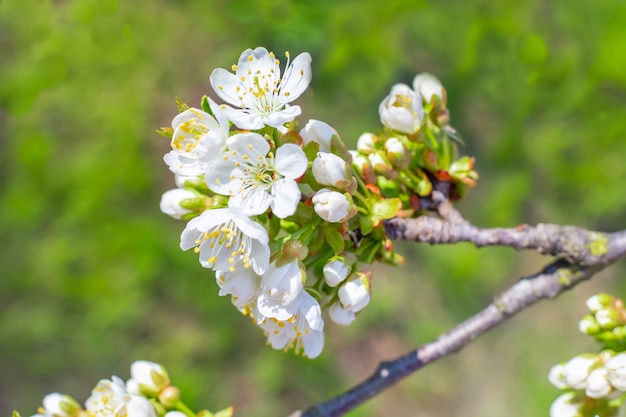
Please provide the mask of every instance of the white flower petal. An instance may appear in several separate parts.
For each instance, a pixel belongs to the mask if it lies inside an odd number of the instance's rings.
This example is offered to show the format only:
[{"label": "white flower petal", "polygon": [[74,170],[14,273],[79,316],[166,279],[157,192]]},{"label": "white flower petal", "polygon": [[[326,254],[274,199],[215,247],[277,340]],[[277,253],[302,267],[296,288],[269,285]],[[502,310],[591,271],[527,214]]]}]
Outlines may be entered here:
[{"label": "white flower petal", "polygon": [[281,95],[288,97],[290,102],[298,98],[307,88],[312,78],[311,65],[312,60],[309,53],[304,52],[298,55],[290,64],[285,71],[280,91]]},{"label": "white flower petal", "polygon": [[294,214],[297,208],[297,205],[300,200],[301,193],[296,182],[290,179],[284,178],[275,182],[272,189],[271,206],[272,211],[278,218],[285,218]]},{"label": "white flower petal", "polygon": [[296,179],[303,175],[308,166],[308,161],[306,156],[300,147],[294,144],[288,144],[281,145],[276,151],[275,163],[276,171],[286,178]]},{"label": "white flower petal", "polygon": [[273,203],[272,197],[269,193],[262,189],[254,188],[250,187],[250,188],[235,194],[229,199],[229,206],[236,208],[243,214],[251,216],[264,213]]}]

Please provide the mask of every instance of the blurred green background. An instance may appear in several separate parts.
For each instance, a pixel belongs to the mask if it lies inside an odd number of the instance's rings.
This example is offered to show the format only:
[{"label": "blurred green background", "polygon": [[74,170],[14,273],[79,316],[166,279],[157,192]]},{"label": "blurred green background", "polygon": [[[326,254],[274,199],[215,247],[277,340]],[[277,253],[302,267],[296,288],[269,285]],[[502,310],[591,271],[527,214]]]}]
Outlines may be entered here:
[{"label": "blurred green background", "polygon": [[[313,58],[313,82],[299,102],[303,108],[302,124],[312,117],[333,124],[352,147],[361,131],[378,129],[378,105],[394,82],[410,83],[416,72],[430,71],[447,86],[452,122],[468,143],[463,152],[476,157],[481,180],[459,207],[470,221],[482,226],[513,226],[520,223],[557,222],[610,231],[626,227],[626,4],[621,0],[581,0],[573,2],[452,0],[318,1],[242,1],[0,0],[0,269],[0,416],[17,407],[25,417],[35,412],[45,394],[58,390],[83,401],[98,379],[114,374],[128,379],[130,362],[141,358],[163,363],[191,406],[216,410],[234,403],[237,416],[279,416],[328,398],[371,374],[379,361],[394,357],[432,339],[489,303],[492,296],[549,261],[535,254],[460,245],[447,247],[405,244],[398,247],[410,260],[408,268],[377,268],[372,302],[349,329],[327,323],[325,352],[312,361],[265,347],[263,334],[220,296],[210,271],[200,268],[196,254],[180,252],[177,238],[185,225],[159,213],[159,195],[175,184],[161,157],[169,148],[168,140],[157,135],[155,129],[169,124],[176,111],[175,95],[195,106],[210,89],[208,77],[214,67],[230,68],[244,49],[263,45],[277,54],[309,51]],[[449,416],[480,417],[545,415],[558,392],[545,379],[551,365],[596,347],[576,330],[587,297],[602,289],[626,297],[622,263],[554,301],[540,304],[480,339],[457,355],[433,364],[348,415],[353,416]]]}]

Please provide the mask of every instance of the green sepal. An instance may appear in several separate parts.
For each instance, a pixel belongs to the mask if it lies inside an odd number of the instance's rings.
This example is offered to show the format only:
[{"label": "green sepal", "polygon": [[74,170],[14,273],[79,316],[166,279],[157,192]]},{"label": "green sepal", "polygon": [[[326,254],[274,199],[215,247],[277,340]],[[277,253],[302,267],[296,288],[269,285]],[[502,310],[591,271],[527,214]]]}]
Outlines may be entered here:
[{"label": "green sepal", "polygon": [[156,132],[160,135],[171,139],[172,138],[174,133],[174,129],[170,127],[162,127],[156,130]]},{"label": "green sepal", "polygon": [[318,151],[319,153],[319,144],[315,142],[312,141],[302,147],[302,149],[306,156],[309,161],[310,161],[314,160],[317,156]]},{"label": "green sepal", "polygon": [[201,210],[205,208],[206,202],[207,199],[203,197],[197,197],[195,198],[189,198],[180,200],[179,203],[180,207],[190,210],[192,210],[196,211]]},{"label": "green sepal", "polygon": [[213,112],[210,106],[210,104],[208,100],[208,96],[204,95],[202,98],[201,103],[201,109],[212,116],[214,116]]},{"label": "green sepal", "polygon": [[270,216],[268,220],[269,230],[268,229],[268,234],[270,239],[274,239],[277,236],[281,229],[281,219],[276,216]]},{"label": "green sepal", "polygon": [[21,417],[18,411],[17,410],[13,410],[12,415],[12,417]]},{"label": "green sepal", "polygon": [[199,216],[202,213],[195,212],[191,212],[189,213],[188,213],[181,215],[181,220],[188,221],[194,218]]},{"label": "green sepal", "polygon": [[182,113],[190,108],[191,107],[184,102],[178,97],[176,97],[177,109],[179,113]]},{"label": "green sepal", "polygon": [[337,226],[333,225],[328,225],[330,226],[323,227],[323,233],[326,240],[330,246],[333,250],[335,255],[342,253],[345,247],[345,242],[341,233],[337,230]]},{"label": "green sepal", "polygon": [[359,218],[359,223],[361,231],[364,236],[369,235],[372,231],[374,227],[374,221],[369,217],[363,216]]},{"label": "green sepal", "polygon": [[376,202],[373,205],[373,217],[384,220],[392,218],[396,216],[402,207],[402,201],[398,198],[387,198]]}]

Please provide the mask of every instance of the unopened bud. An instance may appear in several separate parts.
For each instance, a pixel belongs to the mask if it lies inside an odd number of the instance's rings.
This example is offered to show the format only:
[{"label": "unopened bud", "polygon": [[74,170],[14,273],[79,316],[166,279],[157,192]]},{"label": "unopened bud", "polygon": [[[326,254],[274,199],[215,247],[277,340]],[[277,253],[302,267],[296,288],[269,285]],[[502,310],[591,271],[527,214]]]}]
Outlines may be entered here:
[{"label": "unopened bud", "polygon": [[626,391],[626,353],[621,353],[606,361],[605,367],[608,372],[608,379],[612,386],[616,389],[622,391]]},{"label": "unopened bud", "polygon": [[387,155],[391,163],[395,166],[400,169],[404,169],[408,166],[410,162],[411,156],[407,148],[404,143],[397,138],[393,137],[386,140],[384,145]]},{"label": "unopened bud", "polygon": [[381,151],[377,151],[368,155],[368,158],[374,169],[374,172],[379,175],[382,175],[389,179],[394,179],[398,176],[397,172],[385,154]]},{"label": "unopened bud", "polygon": [[345,280],[350,272],[350,265],[346,264],[345,260],[342,256],[337,256],[332,258],[324,265],[323,269],[323,273],[325,281],[329,286],[334,287]]},{"label": "unopened bud", "polygon": [[588,314],[583,317],[579,323],[579,332],[590,335],[596,334],[603,330],[602,328],[591,314]]},{"label": "unopened bud", "polygon": [[371,133],[364,133],[357,139],[357,149],[362,155],[367,155],[376,151],[379,147],[381,141],[379,137]]},{"label": "unopened bud", "polygon": [[190,201],[194,201],[198,199],[198,196],[193,192],[185,189],[177,188],[165,192],[161,197],[160,206],[161,211],[173,218],[179,219],[186,214],[191,213],[192,210],[182,207],[180,203],[184,204]]},{"label": "unopened bud", "polygon": [[160,403],[164,405],[167,409],[173,407],[177,404],[180,399],[180,392],[178,388],[171,385],[161,391],[158,397]]},{"label": "unopened bud", "polygon": [[423,73],[416,75],[413,81],[413,87],[416,92],[418,92],[425,102],[433,105],[438,108],[445,108],[447,97],[446,92],[440,80],[433,75],[428,73]]},{"label": "unopened bud", "polygon": [[324,185],[332,186],[342,190],[346,189],[350,186],[352,178],[352,170],[350,165],[340,157],[332,153],[320,152],[312,164],[312,170],[314,178],[319,184]]},{"label": "unopened bud", "polygon": [[550,408],[550,417],[583,417],[582,413],[581,413],[583,406],[582,398],[571,392],[568,392],[558,397],[552,404]]},{"label": "unopened bud", "polygon": [[301,136],[305,145],[311,142],[319,143],[319,150],[323,152],[331,152],[331,144],[333,136],[339,136],[336,130],[326,123],[318,120],[311,119],[300,132],[300,136]]},{"label": "unopened bud", "polygon": [[82,410],[81,406],[70,396],[58,393],[52,393],[45,396],[43,400],[43,407],[38,410],[41,415],[53,417],[73,417],[79,415]]},{"label": "unopened bud", "polygon": [[356,317],[354,312],[348,310],[342,307],[340,302],[336,302],[329,307],[328,311],[330,319],[335,323],[340,325],[347,326],[353,322]]},{"label": "unopened bud", "polygon": [[137,385],[142,393],[149,396],[156,396],[170,384],[169,377],[166,370],[162,365],[152,362],[141,360],[131,363],[131,378]]},{"label": "unopened bud", "polygon": [[584,389],[586,385],[586,381],[593,365],[598,361],[597,355],[589,354],[584,354],[575,357],[566,363],[563,370],[564,382],[570,387],[574,389]]},{"label": "unopened bud", "polygon": [[587,379],[586,385],[585,392],[588,397],[597,399],[605,397],[611,393],[612,387],[608,380],[608,374],[607,369],[603,367],[603,368],[594,369],[589,375]]},{"label": "unopened bud", "polygon": [[353,274],[351,279],[340,288],[338,294],[342,307],[349,311],[355,313],[367,306],[371,298],[370,290],[371,292],[370,280],[367,275],[361,272],[358,272]]},{"label": "unopened bud", "polygon": [[344,194],[324,188],[320,190],[314,195],[312,200],[315,212],[324,220],[332,223],[336,223],[346,221],[357,213],[357,209],[353,202],[352,198],[348,193]]},{"label": "unopened bud", "polygon": [[595,318],[599,325],[605,330],[610,330],[624,323],[622,316],[618,311],[611,309],[603,309],[595,312]]},{"label": "unopened bud", "polygon": [[564,380],[564,377],[563,373],[565,368],[563,364],[558,364],[553,366],[550,371],[548,376],[548,380],[558,389],[564,389],[568,387]]},{"label": "unopened bud", "polygon": [[367,184],[372,184],[376,182],[376,175],[372,164],[366,155],[359,154],[357,155],[353,155],[352,166],[354,170],[361,179]]},{"label": "unopened bud", "polygon": [[610,295],[604,293],[600,293],[593,296],[586,300],[586,304],[588,309],[593,313],[595,313],[606,308],[615,305],[616,298]]}]

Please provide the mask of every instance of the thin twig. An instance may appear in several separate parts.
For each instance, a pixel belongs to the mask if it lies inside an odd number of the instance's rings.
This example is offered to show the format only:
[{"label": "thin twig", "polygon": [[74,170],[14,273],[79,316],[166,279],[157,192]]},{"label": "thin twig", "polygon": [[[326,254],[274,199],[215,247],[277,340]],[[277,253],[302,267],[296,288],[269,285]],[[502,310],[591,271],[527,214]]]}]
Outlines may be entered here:
[{"label": "thin twig", "polygon": [[[540,300],[554,298],[564,291],[591,277],[618,259],[626,256],[626,231],[602,235],[602,255],[593,254],[591,249],[584,249],[585,255],[578,252],[553,262],[537,274],[522,279],[498,297],[486,308],[435,340],[394,360],[381,363],[374,374],[353,388],[334,398],[311,407],[304,412],[296,411],[290,417],[337,417],[342,415],[419,369],[441,358],[457,352],[481,335],[504,322],[507,318],[520,312]],[[543,229],[538,226],[522,232],[512,233],[511,229],[493,229],[483,230],[470,225],[472,231],[482,238],[468,235],[463,239],[440,239],[435,232],[441,233],[454,229],[453,224],[457,227],[467,227],[467,221],[447,221],[442,222],[447,228],[431,229],[430,239],[417,239],[405,229],[394,237],[399,237],[434,243],[451,243],[458,241],[481,242],[484,233],[493,234],[499,239],[487,241],[496,244],[520,248],[533,248],[550,253],[560,253],[564,251],[563,237],[555,239],[542,233]],[[572,239],[581,239],[589,245],[589,234],[596,233],[568,226],[547,225],[553,231],[559,233],[574,232]],[[567,258],[576,259],[578,263],[568,262]],[[574,247],[578,251],[582,243],[578,242]],[[516,238],[523,242],[532,242],[524,243],[516,242]],[[533,237],[532,232],[540,235]]]}]

